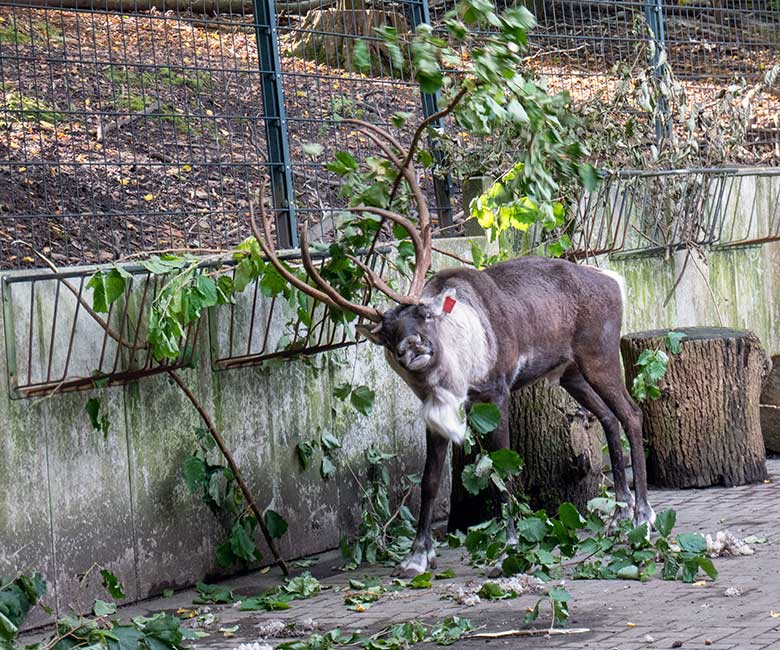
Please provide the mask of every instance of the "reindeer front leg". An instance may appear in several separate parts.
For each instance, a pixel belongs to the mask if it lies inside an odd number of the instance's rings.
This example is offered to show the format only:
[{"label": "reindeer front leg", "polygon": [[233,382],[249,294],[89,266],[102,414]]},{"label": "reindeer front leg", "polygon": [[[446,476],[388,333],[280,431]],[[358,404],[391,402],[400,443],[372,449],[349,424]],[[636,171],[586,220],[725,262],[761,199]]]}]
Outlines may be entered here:
[{"label": "reindeer front leg", "polygon": [[396,574],[405,578],[410,578],[425,572],[436,567],[436,555],[433,547],[432,526],[433,507],[439,490],[442,471],[449,441],[445,438],[426,429],[426,461],[421,484],[421,503],[416,536],[409,556],[398,567]]}]

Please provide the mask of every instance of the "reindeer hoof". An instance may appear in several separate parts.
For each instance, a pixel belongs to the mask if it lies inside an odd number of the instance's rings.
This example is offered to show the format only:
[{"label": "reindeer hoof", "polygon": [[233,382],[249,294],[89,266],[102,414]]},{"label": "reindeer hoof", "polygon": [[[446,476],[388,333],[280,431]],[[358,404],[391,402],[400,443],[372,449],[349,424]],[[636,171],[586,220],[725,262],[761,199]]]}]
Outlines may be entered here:
[{"label": "reindeer hoof", "polygon": [[648,533],[654,526],[656,515],[653,509],[648,503],[643,506],[638,505],[635,509],[634,518],[634,524],[636,528],[646,523],[648,527]]},{"label": "reindeer hoof", "polygon": [[427,571],[427,570],[436,568],[436,556],[433,550],[423,551],[414,552],[401,562],[392,575],[403,578],[413,578]]}]

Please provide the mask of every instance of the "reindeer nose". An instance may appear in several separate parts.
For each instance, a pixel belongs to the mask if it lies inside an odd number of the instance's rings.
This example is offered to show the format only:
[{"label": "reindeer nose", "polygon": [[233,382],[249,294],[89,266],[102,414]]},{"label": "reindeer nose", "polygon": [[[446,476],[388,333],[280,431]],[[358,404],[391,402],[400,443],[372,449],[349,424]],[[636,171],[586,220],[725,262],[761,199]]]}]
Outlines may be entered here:
[{"label": "reindeer nose", "polygon": [[422,342],[421,336],[418,334],[405,337],[398,345],[397,348],[397,352],[399,356],[403,356],[407,351],[416,349]]}]

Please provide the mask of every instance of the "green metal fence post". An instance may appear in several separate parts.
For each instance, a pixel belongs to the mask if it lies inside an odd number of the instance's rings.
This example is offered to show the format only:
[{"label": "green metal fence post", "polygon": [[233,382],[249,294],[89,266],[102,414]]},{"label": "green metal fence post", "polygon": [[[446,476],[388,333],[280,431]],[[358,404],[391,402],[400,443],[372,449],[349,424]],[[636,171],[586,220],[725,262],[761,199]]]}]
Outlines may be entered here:
[{"label": "green metal fence post", "polygon": [[[450,197],[451,184],[449,175],[443,177],[434,175],[433,179],[436,202],[436,212],[439,218],[439,227],[445,227],[452,224],[452,211]],[[414,30],[421,24],[430,24],[430,17],[428,0],[412,0],[410,6],[412,26]],[[437,112],[439,94],[422,93],[423,116],[427,117]],[[442,150],[436,146],[435,141],[429,140],[431,151],[437,164],[442,161]],[[432,125],[438,128],[443,128],[443,121],[440,120]]]},{"label": "green metal fence post", "polygon": [[253,0],[256,37],[262,86],[262,99],[271,188],[276,219],[277,247],[282,248],[295,248],[298,244],[297,224],[292,177],[292,167],[289,146],[286,114],[282,82],[281,67],[274,0]]}]

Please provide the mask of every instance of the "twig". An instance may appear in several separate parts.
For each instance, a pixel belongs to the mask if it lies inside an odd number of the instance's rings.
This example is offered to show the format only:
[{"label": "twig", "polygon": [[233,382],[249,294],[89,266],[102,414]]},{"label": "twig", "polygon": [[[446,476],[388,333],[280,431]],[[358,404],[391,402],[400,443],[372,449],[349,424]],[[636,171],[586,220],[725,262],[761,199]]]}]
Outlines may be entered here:
[{"label": "twig", "polygon": [[268,546],[278,565],[285,576],[289,576],[289,570],[267,528],[263,519],[262,513],[242,476],[235,460],[206,410],[195,395],[174,370],[167,370],[168,374],[184,393],[198,413],[213,439],[215,441],[227,462],[244,497],[251,508]]},{"label": "twig", "polygon": [[551,628],[547,629],[509,630],[498,632],[485,632],[467,635],[466,638],[496,639],[510,637],[532,637],[562,635],[569,635],[589,633],[591,630],[588,628]]},{"label": "twig", "polygon": [[458,255],[458,254],[439,248],[435,246],[432,246],[432,250],[436,252],[454,259],[466,265],[471,266],[475,266],[473,260],[469,260]]}]

